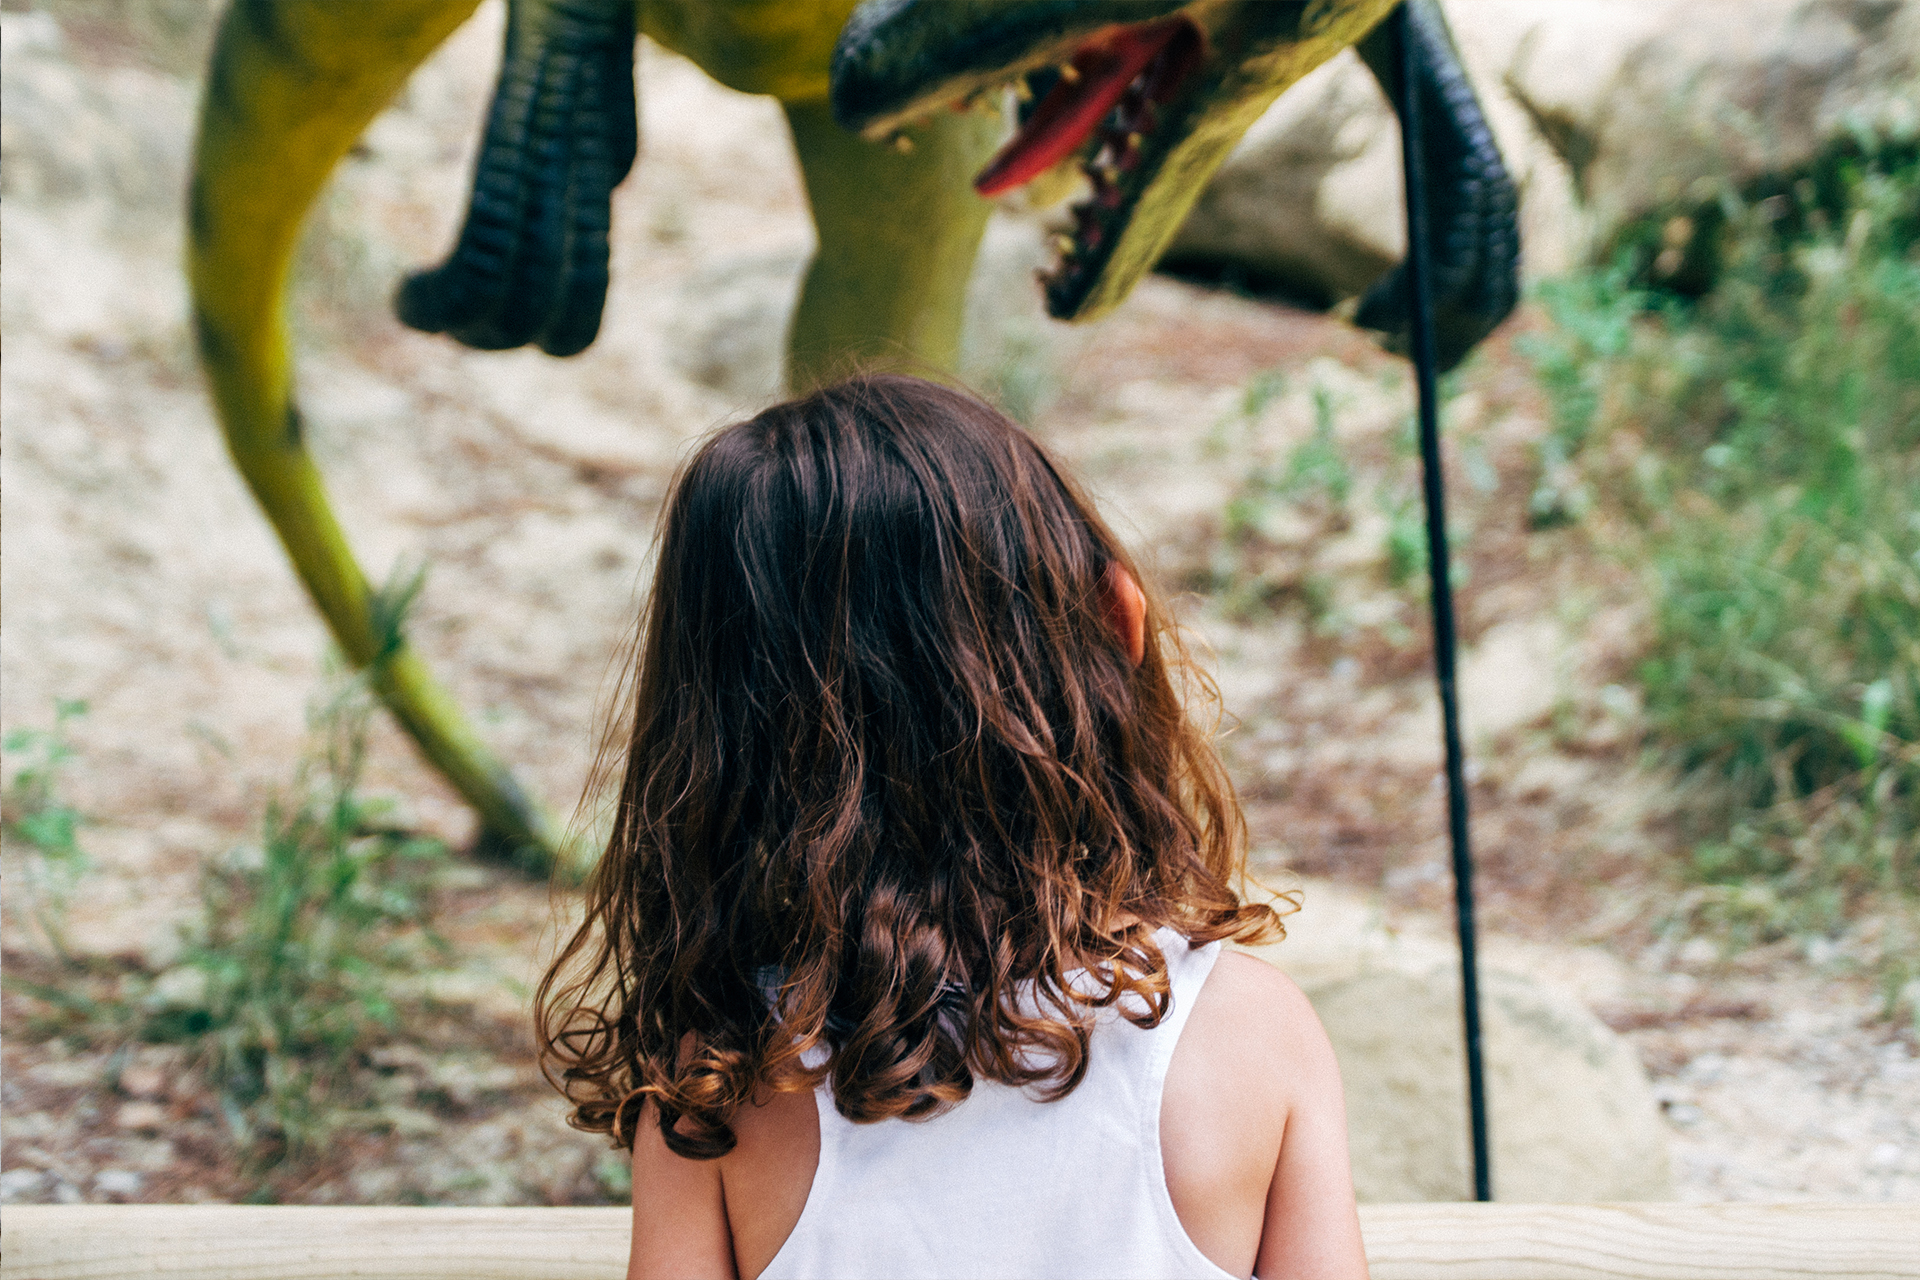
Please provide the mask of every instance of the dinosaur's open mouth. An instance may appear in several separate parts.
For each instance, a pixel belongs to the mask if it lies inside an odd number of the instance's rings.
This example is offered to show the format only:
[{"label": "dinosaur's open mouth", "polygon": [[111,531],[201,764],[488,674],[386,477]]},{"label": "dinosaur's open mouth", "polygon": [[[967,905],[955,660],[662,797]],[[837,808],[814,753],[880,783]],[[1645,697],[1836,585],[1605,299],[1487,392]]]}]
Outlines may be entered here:
[{"label": "dinosaur's open mouth", "polygon": [[1033,77],[1052,79],[1052,87],[1024,114],[1020,128],[974,180],[976,191],[989,198],[1010,191],[1077,155],[1091,192],[1069,208],[1074,223],[1055,239],[1061,260],[1045,281],[1050,295],[1078,295],[1083,276],[1097,268],[1139,194],[1142,150],[1148,146],[1182,84],[1205,59],[1204,39],[1198,26],[1181,14],[1159,20],[1104,28],[1085,40],[1059,69]]}]

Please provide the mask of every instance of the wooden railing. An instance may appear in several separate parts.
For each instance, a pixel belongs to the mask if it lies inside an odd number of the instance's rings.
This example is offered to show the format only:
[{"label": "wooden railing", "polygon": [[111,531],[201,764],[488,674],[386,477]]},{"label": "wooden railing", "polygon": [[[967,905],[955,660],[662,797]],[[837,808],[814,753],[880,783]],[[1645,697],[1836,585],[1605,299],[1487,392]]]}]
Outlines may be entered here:
[{"label": "wooden railing", "polygon": [[[121,1280],[138,1277],[194,1277],[198,1280],[456,1280],[616,1280],[625,1274],[629,1214],[623,1209],[172,1206],[15,1206],[0,1211],[0,1274],[7,1280]],[[1362,1206],[1361,1215],[1373,1280],[1913,1280],[1920,1275],[1920,1205],[1525,1205],[1423,1204]]]}]

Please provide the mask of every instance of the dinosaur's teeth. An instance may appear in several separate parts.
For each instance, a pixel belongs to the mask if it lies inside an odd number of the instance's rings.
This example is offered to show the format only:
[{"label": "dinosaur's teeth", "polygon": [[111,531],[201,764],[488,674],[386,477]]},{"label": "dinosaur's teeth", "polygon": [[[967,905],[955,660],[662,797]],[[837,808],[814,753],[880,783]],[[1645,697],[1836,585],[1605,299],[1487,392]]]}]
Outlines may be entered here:
[{"label": "dinosaur's teeth", "polygon": [[1075,219],[1077,241],[1090,249],[1097,248],[1104,235],[1104,230],[1099,221],[1099,216],[1093,206],[1086,204],[1079,204],[1072,207],[1070,211]]},{"label": "dinosaur's teeth", "polygon": [[1062,80],[1069,84],[1076,83],[1080,78],[1080,71],[1070,62],[1062,62],[1057,69]]},{"label": "dinosaur's teeth", "polygon": [[1033,97],[1033,90],[1024,75],[1014,79],[1012,86],[1013,92],[1017,101],[1024,104],[1031,101]]}]

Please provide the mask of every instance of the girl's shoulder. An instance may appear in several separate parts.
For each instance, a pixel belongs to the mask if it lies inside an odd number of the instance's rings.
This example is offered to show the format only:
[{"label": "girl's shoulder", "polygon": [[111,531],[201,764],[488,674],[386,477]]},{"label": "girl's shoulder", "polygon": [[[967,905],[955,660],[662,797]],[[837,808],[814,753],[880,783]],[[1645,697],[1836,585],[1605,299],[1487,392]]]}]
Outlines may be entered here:
[{"label": "girl's shoulder", "polygon": [[1286,974],[1255,956],[1227,949],[1217,960],[1183,1028],[1167,1072],[1159,1117],[1162,1156],[1168,1190],[1182,1224],[1201,1251],[1228,1271],[1249,1275],[1259,1258],[1262,1272],[1289,1273],[1288,1260],[1269,1256],[1269,1248],[1285,1246],[1275,1224],[1304,1217],[1313,1224],[1295,1239],[1322,1238],[1331,1223],[1358,1240],[1346,1151],[1344,1106],[1334,1053],[1307,997]]}]

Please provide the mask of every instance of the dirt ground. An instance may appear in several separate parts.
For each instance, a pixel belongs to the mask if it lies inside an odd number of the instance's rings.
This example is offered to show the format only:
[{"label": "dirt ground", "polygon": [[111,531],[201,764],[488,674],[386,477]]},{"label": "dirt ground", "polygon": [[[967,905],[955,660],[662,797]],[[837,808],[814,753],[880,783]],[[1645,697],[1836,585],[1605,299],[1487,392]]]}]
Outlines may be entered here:
[{"label": "dirt ground", "polygon": [[[475,353],[400,328],[385,305],[400,272],[438,259],[452,239],[497,46],[499,14],[490,6],[424,69],[346,163],[303,251],[295,316],[304,417],[369,575],[427,564],[413,638],[534,791],[563,812],[579,797],[616,652],[631,626],[659,496],[689,441],[761,402],[775,384],[782,323],[811,235],[779,112],[648,46],[641,57],[643,159],[616,199],[613,289],[600,341],[578,359]],[[327,660],[324,632],[223,452],[193,364],[182,283],[180,201],[196,89],[185,71],[105,27],[10,11],[0,16],[5,218],[0,224],[4,522],[0,716],[8,730],[50,726],[56,699],[84,699],[63,797],[88,818],[80,840],[95,864],[72,910],[77,949],[157,972],[173,961],[203,860],[246,839],[293,767]],[[1395,582],[1393,541],[1416,493],[1403,366],[1336,321],[1154,278],[1102,325],[1066,331],[1041,319],[1029,276],[1041,240],[1032,220],[1010,212],[991,229],[969,324],[968,373],[1032,408],[1034,429],[1075,466],[1159,574],[1220,688],[1225,749],[1254,826],[1257,871],[1305,877],[1304,931],[1320,920],[1444,956],[1451,926],[1436,716],[1418,595]],[[1635,1045],[1662,1099],[1682,1199],[1920,1199],[1920,1055],[1840,952],[1787,944],[1735,957],[1662,928],[1670,788],[1643,767],[1629,674],[1638,623],[1634,574],[1572,531],[1528,533],[1523,518],[1543,409],[1512,339],[1537,321],[1524,314],[1463,375],[1447,412],[1462,581],[1463,687],[1487,961],[1574,992]],[[572,1204],[620,1199],[625,1175],[597,1142],[566,1130],[527,1046],[526,994],[554,916],[546,888],[464,860],[444,876],[440,915],[459,962],[427,982],[441,1015],[374,1056],[385,1118],[269,1190],[288,1200]],[[259,1191],[232,1159],[223,1117],[178,1049],[152,1045],[73,1050],[33,1035],[34,1001],[9,989],[0,1021],[0,1202],[236,1199]],[[376,729],[368,789],[403,797],[407,821],[461,846],[473,835],[469,815],[392,729]],[[1310,444],[1324,421],[1351,495],[1269,504],[1235,525],[1232,505]],[[3,923],[8,974],[58,977],[14,890]],[[28,850],[7,849],[10,891]]]}]

